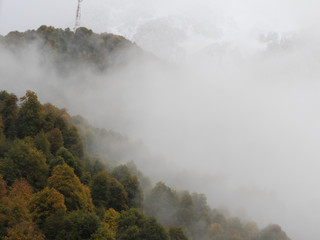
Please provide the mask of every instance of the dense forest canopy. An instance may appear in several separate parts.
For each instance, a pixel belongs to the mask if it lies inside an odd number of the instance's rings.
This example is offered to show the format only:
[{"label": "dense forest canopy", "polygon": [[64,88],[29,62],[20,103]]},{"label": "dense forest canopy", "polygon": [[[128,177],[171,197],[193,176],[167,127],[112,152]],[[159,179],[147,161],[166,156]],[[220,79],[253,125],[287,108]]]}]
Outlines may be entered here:
[{"label": "dense forest canopy", "polygon": [[[35,91],[27,91],[24,96],[19,97],[2,89],[0,93],[0,238],[7,240],[21,239],[25,240],[38,239],[56,240],[60,239],[121,240],[273,240],[290,240],[285,232],[277,224],[272,224],[262,229],[254,222],[245,222],[237,217],[231,217],[207,205],[206,195],[173,189],[162,181],[152,185],[150,179],[142,173],[130,159],[134,159],[135,148],[144,148],[143,143],[133,143],[126,137],[114,131],[92,127],[81,115],[71,117],[65,109],[61,109],[50,103],[41,104]],[[12,32],[0,39],[1,44],[13,52],[22,51],[35,43],[44,52],[54,57],[57,68],[63,72],[68,72],[65,63],[76,68],[84,64],[103,70],[119,64],[119,52],[125,55],[129,48],[131,57],[133,53],[142,53],[139,48],[127,40],[119,36],[108,34],[96,34],[86,28],[80,28],[75,32],[43,26],[36,31]],[[121,56],[121,64],[132,60]]]}]

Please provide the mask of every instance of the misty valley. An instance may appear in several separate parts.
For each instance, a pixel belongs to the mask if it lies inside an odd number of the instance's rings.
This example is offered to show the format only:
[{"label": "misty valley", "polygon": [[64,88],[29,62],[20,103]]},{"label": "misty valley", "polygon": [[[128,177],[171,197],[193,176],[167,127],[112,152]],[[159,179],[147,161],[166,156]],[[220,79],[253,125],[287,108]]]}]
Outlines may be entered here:
[{"label": "misty valley", "polygon": [[[167,101],[172,105],[191,107],[185,111],[192,111],[193,107],[190,102],[180,105],[170,91],[181,80],[173,81],[179,75],[174,66],[145,51],[124,37],[106,33],[98,34],[82,26],[75,31],[46,26],[24,32],[11,32],[5,36],[0,36],[1,71],[0,100],[0,238],[6,240],[63,240],[188,240],[290,240],[288,236],[276,222],[261,226],[252,219],[236,215],[228,210],[228,206],[208,204],[206,195],[187,188],[182,184],[174,184],[173,180],[179,172],[178,165],[173,164],[174,160],[153,154],[143,142],[121,132],[127,130],[116,126],[129,126],[135,129],[132,133],[141,131],[137,124],[130,125],[126,115],[121,110],[142,115],[137,121],[148,118],[149,109],[139,95],[144,94],[152,99],[157,93],[142,90],[151,86],[161,92],[161,102]],[[166,112],[156,100],[151,109],[158,110],[153,117],[162,121],[161,116]],[[173,119],[164,129],[159,128],[160,135],[179,125]],[[196,173],[182,175],[182,181],[193,181]],[[168,69],[173,72],[173,80],[162,73]],[[215,185],[209,180],[199,183],[204,186]],[[193,88],[187,95],[192,97],[193,92],[198,90]],[[219,198],[220,191],[211,193]],[[172,110],[168,115],[175,116],[176,111]],[[95,111],[96,120],[90,119]],[[160,84],[166,82],[167,89]],[[184,129],[181,136],[189,131]],[[184,80],[188,87],[188,77]],[[115,97],[115,89],[120,93]],[[190,121],[182,116],[186,122]],[[185,138],[196,137],[192,135]]]}]

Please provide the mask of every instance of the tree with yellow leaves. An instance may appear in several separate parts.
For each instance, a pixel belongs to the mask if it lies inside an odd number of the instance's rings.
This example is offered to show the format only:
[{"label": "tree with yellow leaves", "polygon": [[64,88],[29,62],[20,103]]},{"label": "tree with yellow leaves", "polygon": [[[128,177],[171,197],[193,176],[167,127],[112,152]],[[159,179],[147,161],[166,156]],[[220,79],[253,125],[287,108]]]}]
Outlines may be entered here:
[{"label": "tree with yellow leaves", "polygon": [[48,182],[48,186],[55,189],[65,196],[65,205],[69,211],[76,210],[80,210],[92,212],[94,208],[92,201],[90,192],[89,188],[82,184],[77,176],[74,174],[74,170],[66,164],[58,165],[53,169],[51,177],[49,177]]}]

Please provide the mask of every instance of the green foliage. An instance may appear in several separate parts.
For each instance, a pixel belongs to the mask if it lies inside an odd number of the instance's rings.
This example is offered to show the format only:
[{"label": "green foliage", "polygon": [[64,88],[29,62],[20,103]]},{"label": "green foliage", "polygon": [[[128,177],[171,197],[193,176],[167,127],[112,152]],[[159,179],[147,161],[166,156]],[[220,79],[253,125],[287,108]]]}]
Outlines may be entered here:
[{"label": "green foliage", "polygon": [[122,211],[118,219],[118,230],[116,239],[119,240],[168,240],[169,238],[167,233],[163,227],[153,218],[148,218],[141,212],[138,209],[132,208],[127,211]]},{"label": "green foliage", "polygon": [[34,30],[23,32],[11,32],[3,38],[0,42],[2,44],[13,52],[18,52],[18,50],[24,47],[35,43],[35,41],[41,50],[55,60],[54,62],[61,73],[69,72],[73,68],[77,68],[82,66],[85,64],[93,67],[97,70],[103,70],[111,66],[122,64],[143,56],[143,51],[134,44],[120,36],[106,33],[101,34],[97,34],[88,29],[83,27],[79,28],[74,32],[69,29],[62,30],[51,26],[42,26],[35,31]]},{"label": "green foliage", "polygon": [[0,111],[2,108],[2,103],[5,98],[9,95],[7,91],[3,90],[1,90],[0,93]]},{"label": "green foliage", "polygon": [[56,157],[61,157],[64,161],[67,164],[72,168],[74,169],[75,174],[79,177],[81,177],[83,173],[83,167],[79,159],[79,158],[74,157],[72,153],[67,149],[63,147],[61,147],[56,153]]},{"label": "green foliage", "polygon": [[6,182],[0,174],[0,199],[6,195],[7,193],[7,184]]},{"label": "green foliage", "polygon": [[78,177],[74,174],[74,170],[70,167],[65,164],[63,165],[58,165],[53,169],[51,177],[49,177],[48,182],[48,186],[54,188],[64,195],[65,199],[65,205],[69,211],[76,210],[93,211],[93,206],[89,190],[86,186],[82,185]]},{"label": "green foliage", "polygon": [[183,230],[181,228],[175,227],[170,227],[169,232],[169,236],[170,240],[188,240],[188,239],[184,234]]},{"label": "green foliage", "polygon": [[130,174],[130,172],[127,166],[123,165],[122,165],[115,168],[112,173],[112,176],[118,180],[124,187],[128,195],[128,199],[129,207],[134,207],[138,208],[142,206],[143,197],[143,193],[141,187],[140,188],[140,183],[137,177]]},{"label": "green foliage", "polygon": [[52,169],[56,166],[58,165],[62,165],[66,163],[65,162],[64,159],[60,156],[56,156],[58,157],[51,158],[49,163],[50,165],[50,169]]},{"label": "green foliage", "polygon": [[144,210],[145,210],[147,215],[156,217],[160,223],[166,226],[173,225],[178,205],[179,200],[177,194],[168,187],[162,182],[159,182],[151,191],[149,195],[146,198],[144,206]]},{"label": "green foliage", "polygon": [[17,122],[18,126],[18,136],[22,138],[28,136],[32,136],[32,137],[36,135],[40,132],[44,122],[44,113],[42,109],[42,107],[39,101],[38,100],[36,93],[29,91],[28,90],[25,96],[21,98],[22,104],[19,110]]},{"label": "green foliage", "polygon": [[[38,150],[29,142],[22,140],[17,139],[13,143],[8,152],[7,157],[13,161],[14,167],[14,171],[9,178],[17,177],[15,178],[22,177],[26,179],[36,188],[41,188],[45,186],[48,173],[49,169],[46,163],[46,158],[42,152]],[[12,163],[8,158],[5,164],[5,169],[12,168]]]},{"label": "green foliage", "polygon": [[0,173],[8,183],[10,185],[14,184],[13,183],[19,176],[20,175],[18,170],[14,162],[11,158],[6,157],[4,158],[0,158]]},{"label": "green foliage", "polygon": [[112,177],[105,171],[104,171],[95,175],[92,180],[91,189],[92,196],[94,205],[98,207],[113,208],[118,211],[122,210],[126,210],[128,208],[127,204],[128,204],[127,194],[122,184]]},{"label": "green foliage", "polygon": [[8,216],[7,217],[8,210],[6,209],[7,205],[7,194],[8,190],[7,189],[7,185],[6,180],[5,182],[0,174],[0,237],[6,235],[6,228]]},{"label": "green foliage", "polygon": [[67,215],[64,221],[64,228],[63,232],[64,232],[65,239],[72,240],[77,240],[82,239],[80,240],[90,239],[93,234],[101,227],[101,223],[98,217],[93,213],[86,213],[82,211],[73,211],[75,212],[71,212],[68,216]]},{"label": "green foliage", "polygon": [[48,176],[49,168],[47,164],[46,163],[46,159],[43,153],[40,151],[34,148],[29,148],[28,153],[26,156],[26,168],[23,170],[21,170],[23,174],[21,175],[29,181],[31,185],[38,189],[45,187],[47,178]]},{"label": "green foliage", "polygon": [[4,133],[4,125],[1,114],[0,117],[0,157],[3,157],[6,147],[6,137]]},{"label": "green foliage", "polygon": [[157,222],[155,218],[151,217],[152,218],[148,218],[145,222],[143,228],[141,232],[141,239],[148,240],[169,240],[169,238],[168,234],[165,230],[163,226],[162,226]]},{"label": "green foliage", "polygon": [[100,220],[94,213],[79,211],[81,210],[71,212],[67,215],[63,210],[59,210],[54,214],[47,218],[43,228],[47,239],[50,240],[65,240],[63,239],[71,240],[102,239],[97,237],[105,236],[101,229],[102,225]]},{"label": "green foliage", "polygon": [[40,132],[40,133],[35,136],[33,140],[35,145],[37,149],[43,152],[47,158],[50,157],[51,157],[50,148],[50,143],[47,139],[43,131]]},{"label": "green foliage", "polygon": [[90,174],[92,176],[106,169],[107,169],[106,164],[103,163],[103,160],[101,156],[99,155],[92,155],[94,156],[86,157],[85,160],[86,169]]},{"label": "green foliage", "polygon": [[44,132],[48,132],[53,129],[56,128],[60,129],[60,131],[64,131],[68,128],[69,118],[70,118],[65,109],[59,109],[53,105],[49,103],[47,103],[43,105],[44,115],[44,121],[43,128]]},{"label": "green foliage", "polygon": [[45,219],[60,210],[62,210],[66,211],[66,207],[64,203],[64,196],[56,190],[53,188],[49,189],[51,188],[46,187],[41,191],[37,193],[34,194],[29,202],[29,208],[34,222],[41,225],[44,223]]},{"label": "green foliage", "polygon": [[113,233],[108,229],[104,227],[100,227],[93,235],[92,233],[90,240],[115,240]]},{"label": "green foliage", "polygon": [[195,219],[194,216],[194,206],[191,195],[189,193],[185,193],[180,200],[179,207],[177,211],[176,218],[177,223],[185,229],[190,229]]},{"label": "green foliage", "polygon": [[64,222],[67,215],[64,209],[58,209],[57,212],[51,215],[45,220],[43,228],[42,228],[47,240],[63,240],[65,239],[64,232],[65,226]]},{"label": "green foliage", "polygon": [[50,143],[50,150],[52,154],[55,154],[58,149],[62,147],[64,142],[63,141],[63,137],[61,132],[58,128],[54,128],[46,134],[48,142]]},{"label": "green foliage", "polygon": [[64,140],[64,146],[69,149],[70,152],[75,156],[80,158],[83,157],[84,153],[83,154],[83,150],[84,152],[82,142],[77,129],[75,126],[72,126],[71,128],[64,132],[63,136]]},{"label": "green foliage", "polygon": [[105,212],[105,213],[103,217],[102,222],[104,226],[108,231],[111,234],[112,238],[115,238],[118,230],[118,219],[120,215],[120,213],[115,210],[111,208]]},{"label": "green foliage", "polygon": [[18,98],[13,94],[8,94],[7,92],[3,91],[1,92],[0,105],[0,113],[2,117],[3,125],[3,131],[6,137],[10,139],[14,139],[16,137],[17,133],[17,127],[16,127],[18,115],[18,104],[17,106]]}]

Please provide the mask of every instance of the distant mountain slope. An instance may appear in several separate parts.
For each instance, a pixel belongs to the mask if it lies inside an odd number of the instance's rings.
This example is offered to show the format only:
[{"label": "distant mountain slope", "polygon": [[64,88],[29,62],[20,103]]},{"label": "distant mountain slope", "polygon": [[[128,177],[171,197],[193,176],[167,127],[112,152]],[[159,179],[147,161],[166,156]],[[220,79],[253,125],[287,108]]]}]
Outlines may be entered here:
[{"label": "distant mountain slope", "polygon": [[127,63],[138,57],[142,57],[145,53],[135,44],[120,36],[107,33],[97,34],[88,29],[83,27],[79,28],[74,32],[69,29],[61,29],[43,25],[36,30],[29,30],[25,32],[21,32],[15,31],[11,32],[5,36],[0,38],[0,43],[4,46],[17,53],[23,49],[27,49],[31,47],[35,47],[42,52],[44,57],[49,53],[50,57],[55,56],[55,64],[61,69],[66,69],[66,63],[68,67],[82,66],[84,64],[90,65],[103,70],[111,66]]}]

